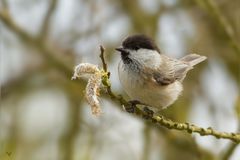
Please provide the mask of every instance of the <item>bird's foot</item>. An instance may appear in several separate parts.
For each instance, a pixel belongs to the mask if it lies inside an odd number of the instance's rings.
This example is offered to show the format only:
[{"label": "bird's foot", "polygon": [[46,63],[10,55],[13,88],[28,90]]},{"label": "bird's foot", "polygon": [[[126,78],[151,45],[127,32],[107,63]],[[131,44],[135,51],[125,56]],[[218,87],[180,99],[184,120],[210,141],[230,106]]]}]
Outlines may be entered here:
[{"label": "bird's foot", "polygon": [[138,104],[142,104],[140,101],[136,100],[130,100],[132,101],[128,101],[128,103],[129,105],[124,106],[124,108],[127,112],[131,113],[135,113],[136,109],[136,105]]},{"label": "bird's foot", "polygon": [[145,114],[144,113],[143,118],[148,120],[149,119],[153,117],[154,113],[153,111],[146,107],[144,107],[143,110]]}]

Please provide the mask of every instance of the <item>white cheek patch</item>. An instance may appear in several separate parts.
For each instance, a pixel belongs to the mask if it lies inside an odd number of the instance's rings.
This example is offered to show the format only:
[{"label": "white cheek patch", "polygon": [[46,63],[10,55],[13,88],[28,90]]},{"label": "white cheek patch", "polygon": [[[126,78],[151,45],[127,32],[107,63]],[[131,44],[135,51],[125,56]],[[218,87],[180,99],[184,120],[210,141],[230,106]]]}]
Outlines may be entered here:
[{"label": "white cheek patch", "polygon": [[157,51],[146,49],[140,49],[136,51],[131,51],[130,54],[131,52],[131,57],[136,60],[145,65],[152,68],[158,68],[162,61],[162,59],[160,55]]}]

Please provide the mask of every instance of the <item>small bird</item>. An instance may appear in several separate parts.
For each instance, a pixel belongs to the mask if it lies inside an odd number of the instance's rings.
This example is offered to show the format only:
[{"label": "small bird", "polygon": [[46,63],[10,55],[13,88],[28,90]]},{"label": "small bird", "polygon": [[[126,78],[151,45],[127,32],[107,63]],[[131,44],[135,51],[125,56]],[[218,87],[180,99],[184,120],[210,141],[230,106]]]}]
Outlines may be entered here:
[{"label": "small bird", "polygon": [[118,73],[121,84],[124,90],[131,99],[131,101],[135,101],[140,102],[147,105],[155,112],[167,107],[174,103],[183,90],[182,82],[186,75],[189,70],[193,69],[193,66],[207,59],[205,56],[194,54],[190,54],[180,59],[176,59],[168,57],[162,54],[160,50],[152,39],[145,35],[139,34],[131,36],[127,37],[122,43],[122,47],[117,48],[115,49],[121,53],[121,59],[118,66]]}]

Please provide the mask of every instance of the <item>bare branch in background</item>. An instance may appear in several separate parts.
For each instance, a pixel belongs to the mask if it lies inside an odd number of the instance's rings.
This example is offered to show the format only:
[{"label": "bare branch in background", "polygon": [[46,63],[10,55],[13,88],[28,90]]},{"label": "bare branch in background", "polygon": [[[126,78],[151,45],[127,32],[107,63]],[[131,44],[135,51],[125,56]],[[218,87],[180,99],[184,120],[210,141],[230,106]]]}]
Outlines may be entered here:
[{"label": "bare branch in background", "polygon": [[70,104],[70,108],[68,108],[68,121],[69,119],[68,125],[66,130],[60,139],[61,153],[63,156],[62,160],[70,160],[74,159],[74,144],[80,132],[81,134],[81,127],[83,122],[82,119],[82,109],[80,106],[81,101],[82,99],[78,97],[80,96],[74,96],[76,95],[71,93],[73,92],[66,89],[64,90],[68,93],[68,97]]},{"label": "bare branch in background", "polygon": [[151,151],[151,128],[150,128],[148,123],[145,123],[144,130],[143,135],[144,133],[143,141],[144,139],[144,145],[142,155],[142,160],[146,160],[150,159]]},{"label": "bare branch in background", "polygon": [[40,39],[45,39],[46,37],[49,33],[50,26],[51,20],[52,17],[55,12],[56,8],[57,8],[58,0],[51,0],[50,3],[49,7],[43,21],[42,26],[40,30],[40,31],[39,35]]},{"label": "bare branch in background", "polygon": [[231,143],[228,147],[226,151],[225,151],[223,156],[221,157],[223,157],[222,160],[229,160],[232,155],[233,154],[235,149],[236,149],[239,144],[240,143]]},{"label": "bare branch in background", "polygon": [[[237,147],[238,147],[239,143],[232,143],[228,145],[228,146],[224,151],[222,155],[222,160],[226,160],[230,159]],[[238,119],[238,131],[240,131],[240,97],[238,97],[236,101],[235,108]]]},{"label": "bare branch in background", "polygon": [[4,10],[7,10],[9,7],[7,0],[1,0],[0,2],[2,5]]},{"label": "bare branch in background", "polygon": [[40,65],[38,66],[33,66],[29,67],[20,75],[16,77],[17,76],[13,76],[13,78],[5,83],[6,84],[2,84],[1,89],[2,87],[1,97],[4,99],[12,93],[14,92],[16,93],[17,91],[22,93],[21,91],[23,90],[26,85],[26,84],[30,78],[35,76],[40,72],[45,71],[47,68],[48,67],[44,65]]},{"label": "bare branch in background", "polygon": [[239,44],[236,40],[234,31],[231,25],[221,12],[219,8],[214,0],[197,0],[195,1],[199,4],[204,4],[208,9],[209,14],[211,14],[217,22],[219,26],[223,32],[227,37],[230,41],[233,48],[240,58],[240,48]]},{"label": "bare branch in background", "polygon": [[37,52],[39,53],[43,56],[48,64],[55,68],[59,71],[66,75],[67,77],[71,77],[72,69],[69,64],[67,64],[58,57],[56,56],[61,53],[56,53],[56,51],[54,49],[50,48],[44,44],[44,41],[38,39],[40,38],[36,37],[35,37],[29,34],[19,27],[12,19],[8,13],[9,12],[4,11],[0,11],[0,19],[3,23],[5,25],[12,31],[21,39],[29,45],[30,45],[38,49],[41,52]]}]

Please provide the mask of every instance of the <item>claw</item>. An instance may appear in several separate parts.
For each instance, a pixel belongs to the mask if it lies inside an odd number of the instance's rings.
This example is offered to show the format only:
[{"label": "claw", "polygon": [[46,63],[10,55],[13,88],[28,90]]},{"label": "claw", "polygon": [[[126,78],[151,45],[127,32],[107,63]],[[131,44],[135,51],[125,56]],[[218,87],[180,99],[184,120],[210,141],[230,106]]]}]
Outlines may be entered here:
[{"label": "claw", "polygon": [[141,104],[141,102],[137,100],[133,100],[128,102],[130,105],[123,106],[125,107],[124,108],[127,112],[131,113],[135,113],[136,109],[136,105],[139,104]]},{"label": "claw", "polygon": [[129,106],[126,106],[125,109],[128,113],[135,113],[135,107],[137,106],[131,106],[133,105]]},{"label": "claw", "polygon": [[143,118],[148,120],[149,119],[153,117],[154,113],[153,111],[146,107],[144,107],[143,110],[145,113],[143,116]]}]

